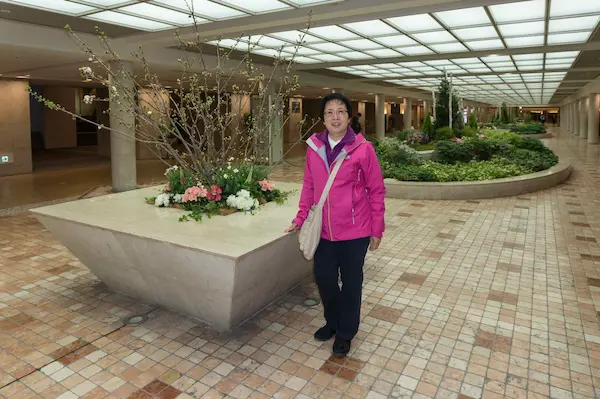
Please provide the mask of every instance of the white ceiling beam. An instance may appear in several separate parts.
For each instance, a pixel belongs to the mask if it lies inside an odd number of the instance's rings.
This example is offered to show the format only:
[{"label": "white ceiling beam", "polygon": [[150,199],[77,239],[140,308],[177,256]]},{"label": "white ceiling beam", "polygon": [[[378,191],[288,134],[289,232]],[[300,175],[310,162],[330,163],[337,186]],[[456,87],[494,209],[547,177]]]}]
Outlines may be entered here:
[{"label": "white ceiling beam", "polygon": [[[446,11],[456,9],[517,2],[521,0],[368,0],[348,0],[340,3],[327,4],[275,12],[201,24],[197,33],[193,27],[180,29],[179,33],[185,40],[192,40],[196,38],[203,40],[208,39],[237,37],[243,35],[263,34],[267,32],[275,32],[306,28],[310,10],[313,10],[310,19],[312,26],[323,26],[335,24],[342,24],[369,20],[424,13]],[[170,46],[177,44],[173,36],[173,30],[167,31],[136,34],[118,40],[144,44],[159,44]]]}]

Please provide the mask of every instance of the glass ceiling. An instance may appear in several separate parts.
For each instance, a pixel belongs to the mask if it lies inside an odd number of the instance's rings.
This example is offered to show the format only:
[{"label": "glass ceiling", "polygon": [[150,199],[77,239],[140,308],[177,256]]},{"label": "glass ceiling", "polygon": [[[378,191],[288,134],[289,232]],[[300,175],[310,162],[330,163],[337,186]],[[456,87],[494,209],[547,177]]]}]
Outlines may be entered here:
[{"label": "glass ceiling", "polygon": [[[348,78],[384,82],[427,90],[434,88],[445,71],[453,75],[453,81],[464,97],[494,103],[502,101],[527,104],[544,104],[549,102],[564,77],[579,55],[579,51],[554,52],[505,56],[493,56],[494,51],[502,49],[526,49],[530,47],[561,45],[575,45],[587,42],[598,25],[600,18],[600,0],[529,0],[520,2],[406,16],[391,15],[387,18],[311,28],[295,60],[301,64],[327,64],[322,67],[347,74]],[[0,1],[148,31],[168,30],[193,24],[187,4],[191,4],[198,23],[204,23],[331,3],[340,3],[344,0],[55,0],[0,0]],[[301,31],[286,31],[246,37],[243,42],[227,39],[219,41],[221,46],[243,49],[250,43],[257,43],[252,52],[266,56],[275,56],[280,50],[284,57],[290,58]],[[447,59],[428,61],[396,62],[407,56],[440,55],[449,54]],[[469,51],[484,51],[490,53],[487,57],[469,58]],[[385,61],[394,57],[394,63]]]}]

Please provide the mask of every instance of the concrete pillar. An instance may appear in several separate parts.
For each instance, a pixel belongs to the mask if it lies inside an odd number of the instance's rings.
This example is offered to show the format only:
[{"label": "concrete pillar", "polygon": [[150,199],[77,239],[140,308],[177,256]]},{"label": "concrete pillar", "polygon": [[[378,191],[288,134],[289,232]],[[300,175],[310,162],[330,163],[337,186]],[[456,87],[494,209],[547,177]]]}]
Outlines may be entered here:
[{"label": "concrete pillar", "polygon": [[[29,83],[26,79],[12,80],[0,80],[0,176],[5,176],[32,172],[32,154],[30,120],[30,96],[27,90]],[[16,194],[10,192],[9,184],[0,184],[0,197],[9,199]]]},{"label": "concrete pillar", "polygon": [[587,138],[589,144],[598,144],[599,140],[599,120],[600,98],[600,94],[592,94],[589,96],[588,117],[588,133]]},{"label": "concrete pillar", "polygon": [[[258,96],[253,103],[253,123],[268,125],[268,128],[259,130],[264,131],[264,136],[257,138],[262,142],[259,157],[267,157],[271,165],[278,163],[283,159],[284,151],[284,135],[283,130],[284,126],[283,119],[283,99],[275,91],[274,85],[266,86],[264,94],[266,97],[264,101]],[[263,104],[266,110],[262,112],[260,108]],[[268,121],[261,121],[264,116]],[[261,91],[264,90],[261,82]]]},{"label": "concrete pillar", "polygon": [[404,98],[404,130],[410,130],[413,125],[412,124],[412,99],[410,98]]},{"label": "concrete pillar", "polygon": [[375,94],[375,114],[376,136],[379,139],[383,139],[385,136],[385,130],[386,132],[385,125],[385,94]]},{"label": "concrete pillar", "polygon": [[431,115],[431,113],[429,109],[430,104],[426,101],[423,101],[423,112],[424,119],[428,113]]},{"label": "concrete pillar", "polygon": [[111,149],[111,170],[113,191],[120,192],[135,189],[137,185],[135,129],[135,115],[132,111],[134,107],[132,103],[135,93],[135,88],[133,80],[133,63],[125,61],[111,61],[109,65],[112,72],[109,76],[110,102],[110,119],[111,133],[110,137]]},{"label": "concrete pillar", "polygon": [[570,133],[574,132],[573,131],[574,122],[573,121],[573,103],[569,103],[567,106],[568,112],[568,127],[567,131]]},{"label": "concrete pillar", "polygon": [[574,117],[574,125],[573,134],[577,136],[579,135],[580,123],[581,117],[580,119],[581,107],[581,100],[577,100],[573,103],[575,104]]},{"label": "concrete pillar", "polygon": [[587,97],[580,100],[580,120],[579,137],[586,140],[588,132],[588,106],[589,100]]}]

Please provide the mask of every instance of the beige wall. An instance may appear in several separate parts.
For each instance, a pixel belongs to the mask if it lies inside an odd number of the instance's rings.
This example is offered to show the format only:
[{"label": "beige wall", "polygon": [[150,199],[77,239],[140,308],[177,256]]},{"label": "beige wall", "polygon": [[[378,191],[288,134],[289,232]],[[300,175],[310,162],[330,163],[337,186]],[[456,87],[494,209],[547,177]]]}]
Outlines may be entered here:
[{"label": "beige wall", "polygon": [[10,164],[0,164],[0,176],[32,172],[31,143],[30,120],[30,105],[29,94],[26,88],[29,82],[22,80],[4,80],[0,79],[0,155],[12,155]]},{"label": "beige wall", "polygon": [[[143,89],[138,92],[139,107],[152,112],[150,118],[157,121],[161,118],[167,118],[170,107],[170,98],[169,93],[165,90],[159,93],[151,89]],[[136,141],[137,153],[137,159],[156,159],[157,157],[156,153],[158,150],[155,144],[152,151],[149,147],[153,145]],[[138,136],[141,140],[144,137],[148,138],[157,136],[159,132],[155,131],[152,124],[147,123],[142,120],[138,120],[139,128],[140,132],[145,136],[140,137]],[[164,157],[166,154],[161,153]]]},{"label": "beige wall", "polygon": [[[65,148],[77,147],[76,121],[71,116],[64,112],[55,110],[45,107],[44,110],[44,140],[46,149]],[[45,86],[43,90],[43,97],[60,105],[70,112],[76,112],[76,105],[77,89],[75,88],[52,86]]]}]

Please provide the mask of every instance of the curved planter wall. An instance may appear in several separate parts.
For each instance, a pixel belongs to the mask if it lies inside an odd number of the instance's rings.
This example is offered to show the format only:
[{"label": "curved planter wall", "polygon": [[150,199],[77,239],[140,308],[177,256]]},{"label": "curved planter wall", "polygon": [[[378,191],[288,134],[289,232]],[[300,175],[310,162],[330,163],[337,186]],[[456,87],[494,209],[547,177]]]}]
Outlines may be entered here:
[{"label": "curved planter wall", "polygon": [[453,182],[408,182],[391,179],[384,179],[387,191],[386,197],[390,198],[436,200],[459,200],[492,198],[514,196],[551,188],[567,180],[571,172],[571,165],[560,161],[558,164],[547,170],[521,176],[485,181]]}]

